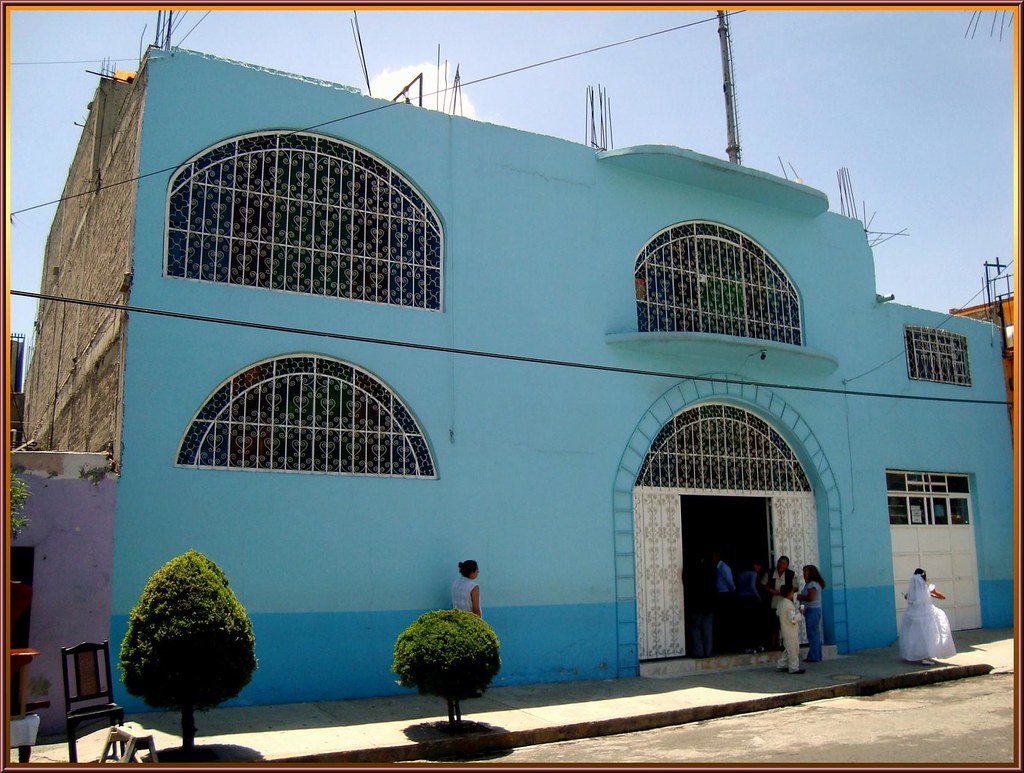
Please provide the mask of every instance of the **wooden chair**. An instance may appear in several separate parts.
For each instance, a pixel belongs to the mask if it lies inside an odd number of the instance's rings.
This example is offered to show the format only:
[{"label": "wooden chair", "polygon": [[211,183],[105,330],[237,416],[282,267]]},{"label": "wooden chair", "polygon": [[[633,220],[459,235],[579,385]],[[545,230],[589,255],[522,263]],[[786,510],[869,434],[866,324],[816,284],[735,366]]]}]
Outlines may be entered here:
[{"label": "wooden chair", "polygon": [[73,763],[77,762],[77,742],[76,731],[79,725],[98,720],[107,720],[110,726],[121,725],[124,721],[124,709],[113,701],[108,640],[101,643],[84,642],[69,648],[61,648],[69,760]]}]

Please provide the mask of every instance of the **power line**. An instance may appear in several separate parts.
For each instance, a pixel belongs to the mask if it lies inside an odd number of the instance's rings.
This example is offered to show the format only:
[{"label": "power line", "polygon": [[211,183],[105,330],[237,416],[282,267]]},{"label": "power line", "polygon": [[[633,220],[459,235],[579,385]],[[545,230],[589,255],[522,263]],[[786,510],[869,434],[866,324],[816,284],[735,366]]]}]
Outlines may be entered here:
[{"label": "power line", "polygon": [[[905,345],[901,350],[888,359],[877,365],[855,376],[843,380],[844,384],[854,381],[872,373],[899,358],[905,355],[906,350]],[[972,304],[975,299],[985,291],[984,287],[959,307],[961,309],[966,308]],[[940,328],[945,324],[958,315],[952,314],[947,314],[945,318],[933,327]],[[1002,272],[991,281],[995,281],[1005,276]],[[1008,271],[1012,266],[1014,261],[1010,259],[1009,264],[1005,267]]]},{"label": "power line", "polygon": [[[486,76],[460,84],[464,87],[477,84],[577,57],[703,24],[716,20],[717,16],[637,36],[620,41],[599,46]],[[11,217],[20,214],[118,186],[177,169],[180,165],[169,167],[142,174],[136,177],[96,187],[80,193],[67,195],[60,198],[10,212]],[[390,102],[383,105],[325,121],[288,133],[292,134],[310,131],[343,121],[363,116],[392,107],[400,103]],[[423,96],[436,96],[440,91]],[[729,15],[743,12],[738,10]]]},{"label": "power line", "polygon": [[209,16],[212,11],[207,11],[189,30],[181,39],[178,43],[178,47],[180,47],[193,31]]},{"label": "power line", "polygon": [[387,339],[233,319],[119,304],[16,290],[11,290],[13,295],[48,301],[74,304],[163,317],[274,332],[303,335],[354,342],[498,360],[560,367],[601,372],[758,387],[814,393],[933,402],[1006,406],[1008,401],[962,398],[910,395],[820,387],[814,387],[711,376],[705,376],[536,357]]}]

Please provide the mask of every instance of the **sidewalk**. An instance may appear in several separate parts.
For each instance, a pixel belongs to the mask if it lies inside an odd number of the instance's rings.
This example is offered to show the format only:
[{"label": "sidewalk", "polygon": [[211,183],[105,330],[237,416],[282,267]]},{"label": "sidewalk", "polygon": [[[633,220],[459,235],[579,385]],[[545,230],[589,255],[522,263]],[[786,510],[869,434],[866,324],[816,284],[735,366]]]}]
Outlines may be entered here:
[{"label": "sidewalk", "polygon": [[[343,701],[217,709],[197,714],[197,746],[214,752],[218,761],[376,763],[475,755],[520,746],[635,731],[793,705],[833,697],[861,695],[984,674],[1014,672],[1015,647],[1011,628],[955,632],[958,655],[932,667],[901,662],[897,646],[857,652],[808,665],[805,675],[776,672],[772,656],[749,656],[746,665],[728,670],[698,671],[685,676],[549,683],[491,688],[480,698],[462,702],[464,723],[472,723],[472,731],[453,736],[443,731],[447,710],[443,699],[415,694]],[[180,715],[171,711],[126,716],[125,729],[136,735],[152,735],[158,751],[180,746]],[[59,737],[32,748],[31,763],[67,763],[67,745]],[[108,731],[100,729],[78,740],[79,761],[98,761]]]}]

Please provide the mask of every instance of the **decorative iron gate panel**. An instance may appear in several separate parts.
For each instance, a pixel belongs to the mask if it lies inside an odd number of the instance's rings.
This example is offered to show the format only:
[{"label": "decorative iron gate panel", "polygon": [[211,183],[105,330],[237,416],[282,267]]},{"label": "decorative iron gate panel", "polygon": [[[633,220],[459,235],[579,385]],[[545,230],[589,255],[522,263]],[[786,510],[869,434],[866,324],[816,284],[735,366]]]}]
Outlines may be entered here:
[{"label": "decorative iron gate panel", "polygon": [[637,581],[637,617],[640,660],[685,656],[685,637],[682,583],[682,550],[679,494],[672,490],[637,487],[634,492],[636,577]]}]

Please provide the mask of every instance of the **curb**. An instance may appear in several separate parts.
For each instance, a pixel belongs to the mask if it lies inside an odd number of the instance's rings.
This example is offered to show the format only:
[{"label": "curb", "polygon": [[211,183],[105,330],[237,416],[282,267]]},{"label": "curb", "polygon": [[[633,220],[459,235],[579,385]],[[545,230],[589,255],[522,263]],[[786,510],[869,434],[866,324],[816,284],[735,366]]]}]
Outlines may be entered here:
[{"label": "curb", "polygon": [[498,730],[490,733],[486,730],[470,735],[389,746],[277,758],[271,762],[327,762],[378,763],[444,759],[504,751],[514,748],[654,729],[796,705],[830,698],[869,696],[890,690],[921,686],[992,673],[994,667],[986,663],[963,666],[952,666],[885,677],[872,678],[730,703],[684,708],[647,714],[516,731]]}]

